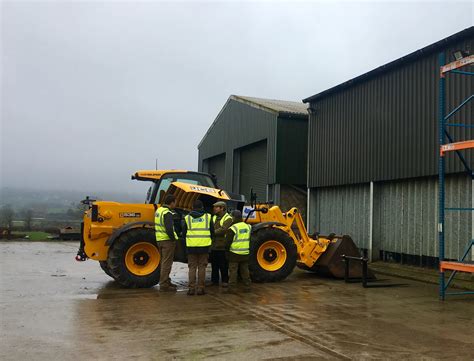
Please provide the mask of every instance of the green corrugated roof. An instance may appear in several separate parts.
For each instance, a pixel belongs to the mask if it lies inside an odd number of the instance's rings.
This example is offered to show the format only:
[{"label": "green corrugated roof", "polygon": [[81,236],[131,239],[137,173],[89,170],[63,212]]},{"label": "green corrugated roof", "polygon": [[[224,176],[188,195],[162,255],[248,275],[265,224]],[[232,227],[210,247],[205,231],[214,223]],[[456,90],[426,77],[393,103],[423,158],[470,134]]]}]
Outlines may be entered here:
[{"label": "green corrugated roof", "polygon": [[274,112],[283,113],[298,114],[307,115],[307,105],[300,102],[287,101],[281,100],[266,99],[246,96],[231,95],[230,98],[231,99],[265,110]]}]

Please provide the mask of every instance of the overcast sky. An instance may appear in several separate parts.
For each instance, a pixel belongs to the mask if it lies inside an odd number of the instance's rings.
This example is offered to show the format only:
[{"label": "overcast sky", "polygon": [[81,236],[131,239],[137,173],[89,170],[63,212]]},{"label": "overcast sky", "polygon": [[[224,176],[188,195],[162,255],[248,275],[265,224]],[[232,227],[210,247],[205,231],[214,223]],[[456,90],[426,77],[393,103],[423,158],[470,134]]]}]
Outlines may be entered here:
[{"label": "overcast sky", "polygon": [[472,2],[337,2],[191,2],[1,2],[1,51],[1,186],[82,190],[86,193],[105,190],[131,192],[143,190],[128,178],[136,169],[154,169],[156,157],[160,168],[197,169],[197,145],[229,96],[233,94],[298,101],[400,57],[473,25],[474,13]]}]

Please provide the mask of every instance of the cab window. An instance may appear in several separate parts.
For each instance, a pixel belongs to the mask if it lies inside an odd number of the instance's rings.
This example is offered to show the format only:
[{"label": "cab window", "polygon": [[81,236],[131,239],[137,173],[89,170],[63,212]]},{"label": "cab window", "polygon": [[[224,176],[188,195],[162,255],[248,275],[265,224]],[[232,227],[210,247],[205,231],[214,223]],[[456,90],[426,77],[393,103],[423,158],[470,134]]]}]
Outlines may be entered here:
[{"label": "cab window", "polygon": [[167,191],[170,185],[173,181],[171,178],[163,179],[162,177],[158,191],[159,194]]}]

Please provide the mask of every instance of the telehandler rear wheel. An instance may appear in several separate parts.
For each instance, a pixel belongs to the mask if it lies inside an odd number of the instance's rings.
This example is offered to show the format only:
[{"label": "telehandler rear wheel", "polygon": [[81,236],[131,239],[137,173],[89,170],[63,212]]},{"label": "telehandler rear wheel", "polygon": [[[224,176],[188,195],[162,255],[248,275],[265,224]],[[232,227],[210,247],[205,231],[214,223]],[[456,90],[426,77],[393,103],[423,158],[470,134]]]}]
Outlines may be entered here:
[{"label": "telehandler rear wheel", "polygon": [[101,269],[109,276],[113,278],[114,278],[109,269],[107,263],[107,261],[99,261]]},{"label": "telehandler rear wheel", "polygon": [[139,229],[133,229],[121,235],[113,244],[110,248],[107,263],[109,269],[115,280],[125,287],[132,288],[147,288],[158,284],[160,273],[160,254],[157,247],[154,231],[150,229],[141,228]]},{"label": "telehandler rear wheel", "polygon": [[251,277],[254,282],[273,282],[285,279],[293,270],[296,264],[297,258],[297,251],[296,246],[290,236],[282,230],[274,228],[264,228],[256,232],[253,236],[251,247],[249,263],[249,268]]}]

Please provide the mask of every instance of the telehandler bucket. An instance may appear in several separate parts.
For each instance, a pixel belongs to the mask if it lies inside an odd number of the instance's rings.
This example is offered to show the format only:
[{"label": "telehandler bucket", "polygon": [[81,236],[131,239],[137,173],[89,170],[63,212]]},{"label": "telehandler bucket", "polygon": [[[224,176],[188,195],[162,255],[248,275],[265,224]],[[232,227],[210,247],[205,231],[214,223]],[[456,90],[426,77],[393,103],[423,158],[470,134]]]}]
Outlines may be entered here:
[{"label": "telehandler bucket", "polygon": [[[340,237],[334,237],[326,250],[318,259],[315,264],[311,267],[311,271],[319,274],[323,276],[338,278],[344,278],[345,270],[345,263],[343,260],[343,255],[353,257],[361,257],[359,250],[354,243],[350,236],[345,235]],[[362,263],[353,261],[349,263],[349,278],[362,278]],[[368,273],[368,279],[376,279],[373,273],[369,268]]]}]

